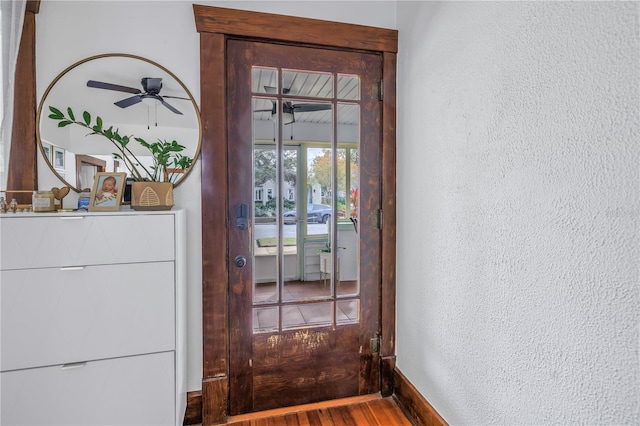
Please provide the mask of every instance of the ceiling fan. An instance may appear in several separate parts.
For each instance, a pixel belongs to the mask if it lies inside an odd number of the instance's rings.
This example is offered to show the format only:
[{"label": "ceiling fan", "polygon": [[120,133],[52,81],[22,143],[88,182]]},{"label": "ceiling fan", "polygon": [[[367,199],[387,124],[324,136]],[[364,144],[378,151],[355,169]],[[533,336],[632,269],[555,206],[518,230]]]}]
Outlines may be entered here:
[{"label": "ceiling fan", "polygon": [[156,100],[173,112],[177,114],[183,115],[183,113],[165,101],[164,98],[190,100],[189,98],[172,96],[162,96],[159,94],[162,87],[162,78],[154,78],[146,77],[141,79],[142,91],[140,89],[119,85],[92,80],[87,81],[88,87],[110,90],[131,93],[135,95],[113,103],[122,108],[126,108],[130,106],[141,102],[146,99]]},{"label": "ceiling fan", "polygon": [[[295,104],[290,101],[283,101],[283,121],[285,125],[295,122],[295,112],[302,113],[329,110],[332,108],[332,104],[319,104],[307,103]],[[254,112],[271,112],[272,118],[274,118],[277,114],[277,104],[275,100],[271,100],[272,104],[272,108],[268,109],[254,110]],[[277,88],[269,86],[264,86],[266,93],[273,94],[277,94]],[[283,88],[283,94],[288,94],[291,89]]]}]

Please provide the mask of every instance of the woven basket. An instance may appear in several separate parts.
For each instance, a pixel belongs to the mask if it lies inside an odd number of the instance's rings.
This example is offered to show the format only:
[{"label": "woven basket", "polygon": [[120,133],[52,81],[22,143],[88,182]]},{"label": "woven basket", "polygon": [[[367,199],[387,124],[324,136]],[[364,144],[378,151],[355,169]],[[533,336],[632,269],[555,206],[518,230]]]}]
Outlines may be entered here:
[{"label": "woven basket", "polygon": [[169,210],[174,206],[173,193],[173,184],[169,182],[133,182],[131,188],[131,207],[135,210]]}]

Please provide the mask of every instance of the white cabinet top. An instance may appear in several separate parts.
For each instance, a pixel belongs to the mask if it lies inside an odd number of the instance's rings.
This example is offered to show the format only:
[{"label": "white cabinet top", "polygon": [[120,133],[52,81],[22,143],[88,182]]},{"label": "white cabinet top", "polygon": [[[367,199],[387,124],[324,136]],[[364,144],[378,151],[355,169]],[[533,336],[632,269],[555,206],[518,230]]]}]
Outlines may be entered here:
[{"label": "white cabinet top", "polygon": [[171,261],[175,259],[175,211],[137,213],[136,212],[64,213],[9,213],[0,215],[0,269],[4,270],[51,267],[67,267],[139,262]]}]

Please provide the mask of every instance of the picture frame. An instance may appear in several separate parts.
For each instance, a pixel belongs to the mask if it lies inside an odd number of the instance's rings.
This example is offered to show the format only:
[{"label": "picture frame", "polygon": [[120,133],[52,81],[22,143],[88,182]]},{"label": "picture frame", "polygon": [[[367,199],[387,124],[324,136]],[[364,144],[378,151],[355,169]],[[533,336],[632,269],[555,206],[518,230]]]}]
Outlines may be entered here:
[{"label": "picture frame", "polygon": [[42,149],[45,157],[51,165],[52,161],[52,148],[51,144],[43,142],[42,145]]},{"label": "picture frame", "polygon": [[53,160],[54,168],[57,169],[65,169],[65,151],[64,149],[59,147],[53,146]]},{"label": "picture frame", "polygon": [[98,172],[95,177],[88,208],[89,211],[115,211],[119,210],[122,200],[126,178],[126,173],[122,172]]}]

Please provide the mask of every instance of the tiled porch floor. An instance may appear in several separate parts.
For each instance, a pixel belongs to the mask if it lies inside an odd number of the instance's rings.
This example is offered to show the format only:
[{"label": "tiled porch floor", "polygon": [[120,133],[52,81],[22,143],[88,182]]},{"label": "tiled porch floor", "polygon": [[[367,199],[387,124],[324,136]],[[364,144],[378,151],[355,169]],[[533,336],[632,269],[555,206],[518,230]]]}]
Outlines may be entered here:
[{"label": "tiled porch floor", "polygon": [[[282,306],[282,328],[294,328],[308,326],[332,325],[333,310],[331,301],[322,301]],[[330,283],[325,284],[321,281],[294,281],[285,283],[283,290],[283,301],[307,300],[318,297],[326,297],[330,295]],[[278,307],[258,307],[253,310],[253,322],[255,331],[262,331],[271,330],[277,327],[278,315]],[[336,322],[340,324],[358,322],[358,299],[337,300],[336,311]],[[257,284],[255,291],[255,297],[257,302],[276,301],[276,288],[274,283]],[[357,287],[357,281],[340,281],[338,288],[338,296],[356,295]]]}]

